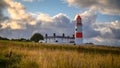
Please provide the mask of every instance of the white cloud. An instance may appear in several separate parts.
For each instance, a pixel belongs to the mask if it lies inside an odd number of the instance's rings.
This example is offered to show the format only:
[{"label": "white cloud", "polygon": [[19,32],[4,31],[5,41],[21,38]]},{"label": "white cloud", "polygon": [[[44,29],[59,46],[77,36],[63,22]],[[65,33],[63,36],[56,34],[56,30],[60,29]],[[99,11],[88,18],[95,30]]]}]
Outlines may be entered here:
[{"label": "white cloud", "polygon": [[42,13],[40,13],[37,18],[37,20],[39,20],[45,22],[53,22],[52,16],[51,18],[48,14]]},{"label": "white cloud", "polygon": [[10,23],[8,22],[1,23],[2,27],[0,28],[4,29],[8,27],[14,30],[19,29],[24,29],[23,24],[19,23],[15,21],[11,21]]},{"label": "white cloud", "polygon": [[35,25],[37,22],[36,21],[32,16],[32,15],[26,12],[25,11],[25,7],[20,3],[13,0],[5,0],[2,2],[6,4],[7,5],[3,5],[7,8],[9,15],[10,13],[10,18],[6,19],[8,20],[6,21],[1,22],[2,28],[2,29],[6,28],[10,28],[14,30],[19,29],[25,29],[26,28],[26,24],[33,25]]},{"label": "white cloud", "polygon": [[26,19],[30,18],[30,15],[25,12],[25,8],[24,7],[21,3],[10,0],[5,0],[6,4],[10,5],[7,7],[7,9],[12,19],[17,20]]}]

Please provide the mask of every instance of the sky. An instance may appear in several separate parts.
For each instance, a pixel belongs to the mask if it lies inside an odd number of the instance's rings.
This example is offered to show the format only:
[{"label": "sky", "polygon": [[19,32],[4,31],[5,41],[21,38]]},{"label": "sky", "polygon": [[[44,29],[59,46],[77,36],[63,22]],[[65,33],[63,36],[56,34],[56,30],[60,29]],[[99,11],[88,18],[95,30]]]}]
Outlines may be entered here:
[{"label": "sky", "polygon": [[62,35],[62,33],[66,33],[64,34],[67,35],[71,36],[74,34],[75,30],[75,18],[78,14],[81,16],[83,25],[83,35],[84,43],[88,43],[91,42],[100,45],[107,45],[120,46],[120,4],[120,0],[0,0],[0,36],[10,38],[8,39],[17,38],[25,38],[29,39],[34,33],[38,32],[44,35],[47,33],[49,35],[53,35],[53,33],[56,33],[58,35]]}]

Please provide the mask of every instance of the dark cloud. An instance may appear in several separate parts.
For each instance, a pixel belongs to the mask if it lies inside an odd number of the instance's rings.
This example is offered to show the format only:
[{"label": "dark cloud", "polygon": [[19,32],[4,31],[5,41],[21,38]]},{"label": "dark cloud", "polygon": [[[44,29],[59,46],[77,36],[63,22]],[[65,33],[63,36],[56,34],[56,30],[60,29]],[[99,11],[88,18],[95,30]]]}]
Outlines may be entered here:
[{"label": "dark cloud", "polygon": [[[120,28],[120,22],[118,21],[112,21],[114,22],[104,23],[97,23],[93,25],[94,29],[96,30],[94,31],[99,31],[100,33],[100,35],[99,36],[103,38],[109,39],[113,39],[120,40],[120,34],[119,36],[120,30],[119,26]],[[94,26],[95,26],[96,27],[94,27]]]},{"label": "dark cloud", "polygon": [[[15,26],[13,30],[12,25],[16,25],[17,27],[18,28],[17,24],[18,25],[20,24],[9,23],[9,25],[12,24],[11,27],[8,27],[4,28],[4,31],[0,33],[0,35],[5,36],[9,38],[19,38],[23,37],[26,38],[30,38],[32,35],[33,34],[37,32],[39,32],[43,34],[44,36],[47,32],[47,34],[52,35],[54,34],[52,33],[56,33],[58,35],[62,35],[62,33],[65,33],[67,35],[71,35],[71,37],[74,33],[74,23],[69,23],[71,22],[69,18],[64,14],[61,13],[56,15],[57,16],[49,17],[48,14],[44,14],[40,13],[40,16],[42,14],[44,16],[43,18],[37,18],[36,22],[37,21],[38,22],[34,25],[27,24],[23,25],[27,28],[23,29],[22,30],[23,27],[19,29],[16,29],[15,30]],[[44,18],[45,17],[45,18],[49,18],[48,19],[44,19]],[[36,16],[39,17],[39,15]],[[19,23],[18,21],[17,23]]]},{"label": "dark cloud", "polygon": [[2,0],[0,0],[0,23],[1,21],[4,17],[3,12],[4,7],[5,8],[6,3]]},{"label": "dark cloud", "polygon": [[106,14],[110,14],[115,15],[113,14],[118,15],[120,15],[120,7],[119,9],[120,5],[120,0],[63,0],[69,4],[69,5],[78,7],[83,8],[89,8],[99,11],[101,13]]},{"label": "dark cloud", "polygon": [[120,40],[120,29],[115,29],[111,28],[112,31],[114,35],[115,39],[116,39]]},{"label": "dark cloud", "polygon": [[99,23],[101,22],[96,22],[97,15],[95,11],[93,10],[87,10],[89,11],[85,11],[85,12],[80,14],[82,18],[83,28],[84,42],[94,42],[94,43],[102,45],[102,44],[105,45],[110,45],[119,46],[120,42],[120,34],[119,36],[120,32],[120,27],[119,29],[120,25],[120,22],[119,21],[107,22],[103,22]]},{"label": "dark cloud", "polygon": [[[67,35],[73,35],[74,33],[74,22],[73,24],[70,20],[65,14],[60,13],[52,17],[49,17],[52,19],[52,23],[51,21],[49,22],[50,21],[44,22],[46,21],[40,21],[42,22],[40,28],[41,26],[41,31],[43,31],[43,33],[54,34],[52,33],[57,33],[58,35],[62,35],[62,33],[65,33]],[[44,18],[44,20],[45,20],[45,19]]]}]

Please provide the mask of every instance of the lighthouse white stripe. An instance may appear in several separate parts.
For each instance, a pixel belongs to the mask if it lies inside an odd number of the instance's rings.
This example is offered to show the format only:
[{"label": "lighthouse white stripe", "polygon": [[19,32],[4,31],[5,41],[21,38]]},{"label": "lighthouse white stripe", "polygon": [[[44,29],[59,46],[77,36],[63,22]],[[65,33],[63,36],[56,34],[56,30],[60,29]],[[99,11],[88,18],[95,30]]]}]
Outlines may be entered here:
[{"label": "lighthouse white stripe", "polygon": [[82,44],[83,43],[83,39],[81,38],[75,38],[75,44]]},{"label": "lighthouse white stripe", "polygon": [[78,32],[82,32],[82,28],[83,27],[79,26],[77,27],[76,28],[77,33]]}]

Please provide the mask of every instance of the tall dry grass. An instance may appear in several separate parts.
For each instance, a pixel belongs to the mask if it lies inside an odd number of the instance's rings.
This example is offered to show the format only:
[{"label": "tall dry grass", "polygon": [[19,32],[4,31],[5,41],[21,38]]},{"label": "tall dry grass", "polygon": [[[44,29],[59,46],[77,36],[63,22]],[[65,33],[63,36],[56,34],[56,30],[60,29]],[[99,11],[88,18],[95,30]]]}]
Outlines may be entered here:
[{"label": "tall dry grass", "polygon": [[[120,48],[113,47],[97,46],[89,45],[91,46],[81,46],[63,45],[58,45],[48,44],[32,43],[20,42],[4,41],[0,41],[0,66],[4,68],[120,68]],[[11,57],[10,55],[11,53]]]}]

